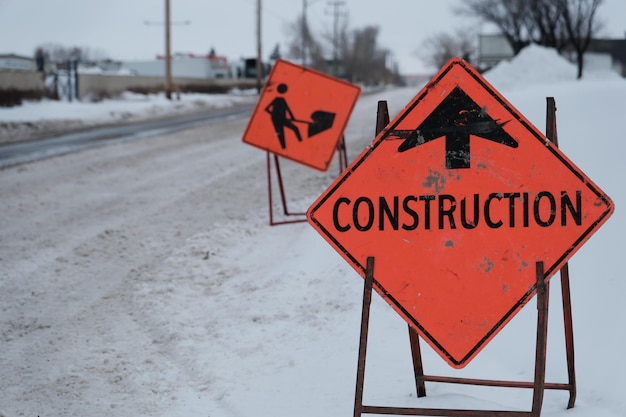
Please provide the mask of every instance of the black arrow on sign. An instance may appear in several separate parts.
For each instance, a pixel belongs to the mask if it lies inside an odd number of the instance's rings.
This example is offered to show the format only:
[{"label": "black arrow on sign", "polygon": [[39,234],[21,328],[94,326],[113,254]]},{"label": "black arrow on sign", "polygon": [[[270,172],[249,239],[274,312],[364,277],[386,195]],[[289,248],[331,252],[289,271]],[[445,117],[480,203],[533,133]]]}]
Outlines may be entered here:
[{"label": "black arrow on sign", "polygon": [[425,143],[446,136],[446,168],[451,169],[457,169],[470,168],[470,135],[476,136],[517,149],[518,143],[502,127],[509,121],[501,122],[493,119],[464,92],[457,86],[424,121],[414,130],[393,130],[388,133],[406,140],[398,147],[398,152],[404,152]]}]

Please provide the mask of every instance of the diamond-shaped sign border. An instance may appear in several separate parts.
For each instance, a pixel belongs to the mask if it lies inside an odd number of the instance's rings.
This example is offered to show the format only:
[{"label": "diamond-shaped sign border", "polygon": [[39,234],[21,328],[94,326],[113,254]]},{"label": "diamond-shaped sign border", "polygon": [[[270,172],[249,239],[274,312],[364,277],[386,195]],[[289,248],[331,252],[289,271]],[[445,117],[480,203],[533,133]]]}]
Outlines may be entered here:
[{"label": "diamond-shaped sign border", "polygon": [[[322,72],[281,59],[277,59],[272,68],[242,137],[244,143],[275,154],[295,162],[323,172],[328,170],[361,91],[359,86]],[[304,110],[296,107],[296,103],[290,103],[291,110],[303,119],[309,118],[308,114],[301,113],[305,110],[327,110],[333,114],[332,126],[318,134],[313,140],[304,139],[302,144],[293,146],[292,132],[288,131],[288,146],[282,149],[278,144],[277,134],[271,124],[271,117],[264,111],[271,99],[281,95],[279,91],[281,84],[290,87],[287,93],[290,98],[304,106]],[[302,123],[309,120],[292,119],[291,122]]]},{"label": "diamond-shaped sign border", "polygon": [[[606,204],[606,209],[598,219],[589,226],[563,255],[546,267],[545,276],[549,279],[590,236],[602,224],[606,221],[614,209],[613,203],[600,189],[583,175],[581,171],[570,162],[555,146],[551,146],[543,134],[536,129],[477,73],[466,63],[459,59],[452,59],[413,100],[378,136],[374,141],[348,168],[313,204],[309,209],[307,215],[309,221],[320,233],[361,275],[365,277],[365,265],[348,252],[326,227],[315,218],[315,213],[341,186],[361,165],[391,133],[414,108],[418,106],[433,86],[441,81],[451,69],[460,66],[466,74],[470,76],[483,87],[485,91],[489,94],[538,140],[569,170],[580,179],[583,184],[601,200]],[[378,293],[412,325],[417,328],[429,344],[439,351],[452,367],[461,368],[467,364],[503,326],[536,292],[536,285],[532,286],[528,291],[464,358],[456,359],[446,352],[443,346],[429,334],[375,278],[374,287]]]}]

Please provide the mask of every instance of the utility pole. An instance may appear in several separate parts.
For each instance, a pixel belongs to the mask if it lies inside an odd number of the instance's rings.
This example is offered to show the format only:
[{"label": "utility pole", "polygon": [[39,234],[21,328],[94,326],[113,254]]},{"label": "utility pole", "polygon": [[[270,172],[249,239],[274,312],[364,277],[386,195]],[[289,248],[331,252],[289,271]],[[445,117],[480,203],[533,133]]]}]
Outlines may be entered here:
[{"label": "utility pole", "polygon": [[171,37],[170,30],[171,32],[170,11],[170,0],[165,0],[165,94],[167,99],[171,101],[172,89],[171,59],[171,43],[170,41]]},{"label": "utility pole", "polygon": [[164,22],[156,22],[144,21],[145,25],[153,26],[158,25],[158,26],[165,25],[165,94],[167,98],[171,100],[171,96],[173,88],[172,87],[171,54],[171,26],[176,24],[189,25],[191,21],[187,20],[183,22],[171,22],[170,5],[170,0],[165,0],[165,17]]},{"label": "utility pole", "polygon": [[303,4],[302,23],[301,21],[302,29],[302,49],[301,53],[302,63],[303,66],[306,66],[306,34],[307,30],[306,26],[307,26],[306,12],[307,4],[307,0],[303,0]]},{"label": "utility pole", "polygon": [[308,27],[307,18],[307,8],[315,2],[318,1],[307,0],[303,0],[303,5],[302,20],[301,24],[302,26],[301,30],[302,42],[301,50],[302,65],[306,67],[308,45],[309,41],[310,31]]},{"label": "utility pole", "polygon": [[345,5],[345,1],[339,0],[335,0],[327,2],[333,9],[332,14],[333,12],[333,75],[338,77],[338,31],[339,17],[343,14],[340,8]]},{"label": "utility pole", "polygon": [[257,90],[259,94],[261,94],[263,73],[262,56],[261,21],[262,9],[261,0],[257,0],[257,34],[257,58],[256,62],[257,82]]}]

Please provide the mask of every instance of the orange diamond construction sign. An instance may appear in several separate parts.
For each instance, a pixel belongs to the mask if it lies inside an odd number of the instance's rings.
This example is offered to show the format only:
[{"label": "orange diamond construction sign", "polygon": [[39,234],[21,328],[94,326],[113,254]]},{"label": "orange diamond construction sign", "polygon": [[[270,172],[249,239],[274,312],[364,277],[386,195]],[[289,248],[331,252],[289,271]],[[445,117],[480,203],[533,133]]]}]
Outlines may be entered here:
[{"label": "orange diamond construction sign", "polygon": [[375,257],[374,288],[452,367],[463,368],[514,317],[536,292],[536,262],[543,261],[546,280],[560,269],[568,260],[612,214],[614,207],[610,198],[467,63],[453,58],[308,209],[308,221],[351,266],[364,277],[367,257]]},{"label": "orange diamond construction sign", "polygon": [[257,147],[321,171],[327,171],[360,92],[360,88],[343,80],[282,60],[277,60],[272,69],[243,137],[243,142]]}]

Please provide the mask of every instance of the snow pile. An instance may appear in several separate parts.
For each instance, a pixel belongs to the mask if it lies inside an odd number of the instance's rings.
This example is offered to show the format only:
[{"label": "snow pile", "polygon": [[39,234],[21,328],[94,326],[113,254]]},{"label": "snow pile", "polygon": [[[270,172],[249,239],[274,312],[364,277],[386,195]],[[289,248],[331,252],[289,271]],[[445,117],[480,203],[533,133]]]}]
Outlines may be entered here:
[{"label": "snow pile", "polygon": [[529,84],[548,84],[556,82],[571,81],[576,80],[576,66],[568,61],[557,53],[556,50],[532,44],[525,48],[516,56],[510,60],[502,61],[493,68],[485,73],[485,78],[498,89],[510,89],[516,86],[523,87]]},{"label": "snow pile", "polygon": [[[502,61],[484,74],[485,78],[499,90],[509,90],[515,88],[525,88],[528,84],[539,85],[551,85],[558,83],[573,81],[577,79],[577,66],[561,55],[554,49],[532,44],[523,49],[519,54],[510,60]],[[622,78],[611,67],[611,57],[607,54],[594,54],[586,53],[583,74],[583,80],[618,80]]]}]

